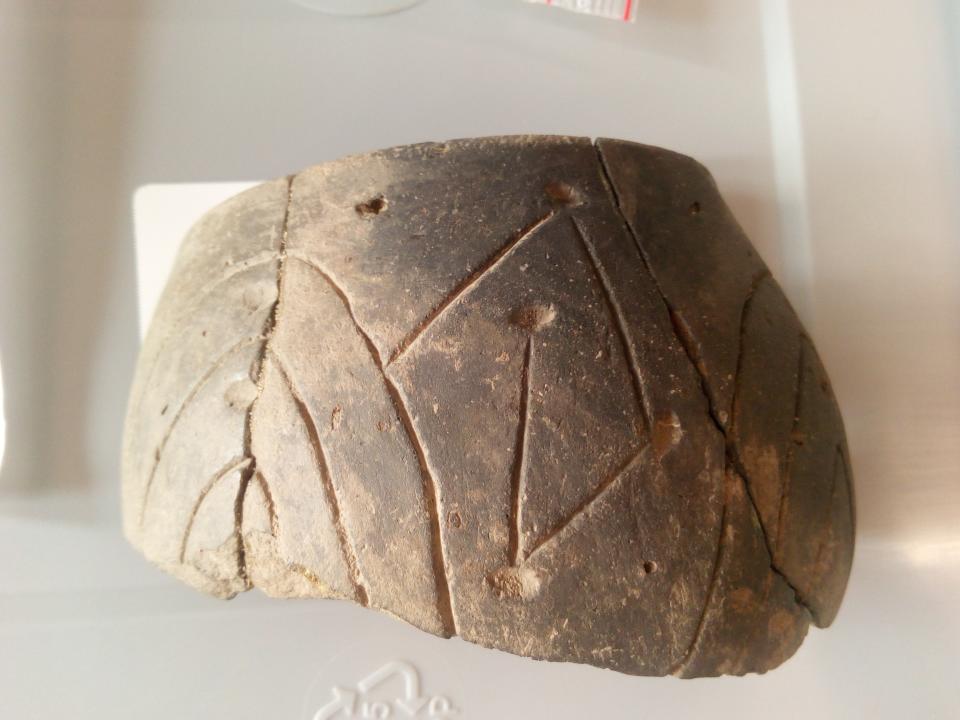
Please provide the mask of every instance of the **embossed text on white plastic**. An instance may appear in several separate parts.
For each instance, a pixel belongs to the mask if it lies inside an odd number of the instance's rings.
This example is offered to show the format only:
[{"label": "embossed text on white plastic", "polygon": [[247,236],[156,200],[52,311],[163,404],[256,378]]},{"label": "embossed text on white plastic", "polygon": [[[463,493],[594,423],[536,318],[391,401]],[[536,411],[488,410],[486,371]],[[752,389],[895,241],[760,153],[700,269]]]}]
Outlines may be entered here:
[{"label": "embossed text on white plastic", "polygon": [[338,720],[342,718],[350,718],[378,720],[388,720],[392,718],[434,718],[442,720],[459,717],[459,713],[450,699],[443,695],[423,694],[418,670],[411,664],[400,660],[389,662],[358,682],[352,689],[334,685],[331,691],[332,699],[314,713],[313,720]]}]

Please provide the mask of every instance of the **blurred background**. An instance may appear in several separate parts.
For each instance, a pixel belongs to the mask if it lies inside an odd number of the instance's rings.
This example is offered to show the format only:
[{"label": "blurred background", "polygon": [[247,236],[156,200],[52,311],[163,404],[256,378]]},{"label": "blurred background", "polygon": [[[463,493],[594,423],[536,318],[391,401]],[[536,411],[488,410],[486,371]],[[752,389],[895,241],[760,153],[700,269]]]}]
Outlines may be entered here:
[{"label": "blurred background", "polygon": [[[777,717],[959,717],[957,671],[960,661],[960,337],[960,4],[951,0],[638,0],[632,22],[619,22],[513,0],[428,0],[396,14],[361,17],[325,14],[292,0],[0,0],[0,343],[6,440],[0,476],[0,717],[254,717],[313,717],[305,696],[337,652],[357,645],[359,653],[414,654],[424,676],[453,670],[464,717],[583,717],[601,709],[610,717],[770,716],[770,702],[784,703]],[[618,137],[673,148],[703,161],[805,321],[829,370],[847,422],[858,499],[858,552],[846,604],[833,630],[813,633],[795,659],[768,677],[698,682],[617,678],[599,671],[541,665],[419,635],[401,625],[337,603],[271,603],[253,594],[226,604],[199,597],[147,565],[122,540],[119,517],[119,447],[127,394],[140,341],[132,195],[143,184],[264,180],[343,155],[409,142],[526,132]],[[479,691],[497,677],[499,697]]]}]

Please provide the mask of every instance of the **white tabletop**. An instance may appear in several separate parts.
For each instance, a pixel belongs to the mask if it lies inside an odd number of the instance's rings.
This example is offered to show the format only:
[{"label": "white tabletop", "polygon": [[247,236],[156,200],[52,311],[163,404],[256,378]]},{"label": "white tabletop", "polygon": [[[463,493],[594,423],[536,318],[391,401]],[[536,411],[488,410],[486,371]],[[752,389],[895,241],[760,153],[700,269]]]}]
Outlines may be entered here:
[{"label": "white tabletop", "polygon": [[[297,718],[346,716],[335,700],[357,692],[357,718],[387,699],[438,717],[504,718],[951,718],[960,714],[960,619],[960,321],[960,143],[960,17],[951,3],[850,0],[740,0],[638,3],[633,26],[510,0],[429,0],[404,13],[369,20],[320,16],[284,0],[144,0],[136,5],[90,0],[60,14],[0,0],[20,11],[0,22],[0,72],[30,97],[24,76],[51,83],[47,62],[58,68],[41,127],[15,105],[13,138],[55,138],[48,171],[60,184],[33,188],[54,210],[38,205],[33,216],[14,208],[4,221],[26,237],[45,221],[59,233],[47,246],[0,244],[0,324],[9,436],[0,497],[0,717]],[[118,430],[137,340],[183,230],[208,207],[252,179],[272,177],[345,154],[407,142],[518,132],[605,135],[663,145],[694,155],[712,168],[726,197],[810,328],[838,393],[849,433],[858,505],[858,547],[848,595],[833,628],[812,633],[794,658],[769,675],[698,681],[632,678],[590,668],[540,663],[433,637],[343,602],[273,602],[253,592],[226,604],[200,596],[151,568],[120,537],[117,495]],[[6,301],[28,262],[53,273],[35,324],[18,326],[24,305]],[[26,154],[0,169],[1,196],[18,197],[25,172],[39,165]]]}]

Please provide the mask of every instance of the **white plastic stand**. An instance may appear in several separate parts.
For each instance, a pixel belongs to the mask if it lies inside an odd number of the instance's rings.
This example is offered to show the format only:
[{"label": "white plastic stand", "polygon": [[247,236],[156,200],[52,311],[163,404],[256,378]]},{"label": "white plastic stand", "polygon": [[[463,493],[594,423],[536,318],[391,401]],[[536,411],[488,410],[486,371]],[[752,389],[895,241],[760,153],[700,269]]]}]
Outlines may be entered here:
[{"label": "white plastic stand", "polygon": [[[274,0],[142,0],[136,3],[74,3],[68,11],[22,0],[30,32],[7,40],[12,21],[0,0],[0,75],[14,90],[0,118],[5,154],[0,177],[16,202],[2,212],[8,238],[37,232],[43,272],[61,252],[63,269],[38,302],[102,298],[103,321],[73,327],[75,307],[0,307],[37,332],[38,355],[19,343],[4,348],[8,417],[7,467],[54,466],[77,483],[49,482],[0,504],[0,718],[325,720],[368,718],[444,717],[515,720],[857,719],[956,718],[960,707],[960,288],[959,3],[892,0],[642,0],[635,24],[612,22],[509,0],[435,0],[377,19],[338,18]],[[132,356],[136,329],[116,308],[131,303],[127,201],[137,185],[158,181],[267,177],[352,153],[401,143],[510,132],[601,134],[663,145],[692,154],[711,168],[735,212],[794,302],[815,339],[839,396],[851,443],[860,532],[848,595],[832,629],[812,632],[796,656],[768,676],[697,681],[633,678],[585,667],[541,663],[426,635],[394,620],[341,602],[270,601],[255,591],[225,603],[201,596],[151,567],[125,543],[120,533],[117,466],[120,415],[129,378],[107,360]],[[135,195],[140,317],[149,316],[179,239],[196,216],[241,185],[181,182],[146,186]],[[19,277],[22,244],[0,241],[0,273],[8,290]],[[36,451],[58,461],[27,457],[13,430],[37,426]],[[18,374],[32,362],[48,370],[31,386]],[[102,258],[88,249],[117,246],[126,253]],[[79,347],[96,356],[84,364],[71,351]],[[34,167],[49,173],[49,182],[24,174]],[[92,237],[109,231],[117,238],[94,245]],[[85,451],[60,456],[70,440]],[[47,349],[47,332],[66,338]],[[17,202],[40,208],[28,217]]]}]

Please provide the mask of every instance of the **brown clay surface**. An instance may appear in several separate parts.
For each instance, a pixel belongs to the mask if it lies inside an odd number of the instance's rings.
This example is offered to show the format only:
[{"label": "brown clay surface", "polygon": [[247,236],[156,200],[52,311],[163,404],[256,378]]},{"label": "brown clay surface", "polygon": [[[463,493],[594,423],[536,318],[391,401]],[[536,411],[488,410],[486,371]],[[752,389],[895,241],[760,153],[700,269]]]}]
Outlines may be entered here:
[{"label": "brown clay surface", "polygon": [[695,676],[766,671],[796,651],[811,621],[824,627],[835,617],[849,572],[853,545],[852,490],[842,422],[817,353],[782,293],[725,206],[709,174],[693,160],[664,150],[618,141],[524,135],[402,147],[327,163],[247,191],[209,212],[187,236],[143,348],[131,397],[124,448],[125,534],[151,561],[204,591],[226,598],[256,585],[270,595],[351,599],[429,631],[536,658],[587,663],[633,674]]}]

